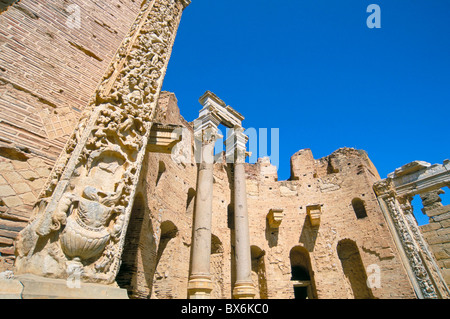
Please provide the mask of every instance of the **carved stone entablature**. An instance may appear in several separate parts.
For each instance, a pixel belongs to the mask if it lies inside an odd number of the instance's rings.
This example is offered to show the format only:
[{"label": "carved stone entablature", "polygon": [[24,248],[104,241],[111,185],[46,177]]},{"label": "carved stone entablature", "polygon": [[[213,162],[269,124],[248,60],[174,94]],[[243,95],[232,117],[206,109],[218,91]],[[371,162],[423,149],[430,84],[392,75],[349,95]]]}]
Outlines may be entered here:
[{"label": "carved stone entablature", "polygon": [[431,166],[431,164],[423,161],[414,161],[409,163],[402,166],[402,167],[398,168],[392,173],[388,174],[388,177],[398,177],[413,173],[427,168]]},{"label": "carved stone entablature", "polygon": [[312,205],[307,205],[306,207],[307,215],[309,216],[310,220],[312,226],[319,226],[322,212],[322,205],[320,204],[314,204]]},{"label": "carved stone entablature", "polygon": [[284,215],[283,211],[285,211],[281,208],[271,208],[267,216],[268,223],[271,229],[272,228],[279,228],[280,225],[283,219]]},{"label": "carved stone entablature", "polygon": [[405,165],[397,169],[392,173],[388,175],[388,179],[390,179],[398,195],[401,196],[407,195],[412,197],[417,194],[424,193],[439,188],[441,188],[450,184],[450,160],[446,160],[441,164],[436,164],[432,165],[422,161],[416,161]]},{"label": "carved stone entablature", "polygon": [[[218,134],[218,127],[221,123],[226,127],[231,129],[231,132],[227,138],[226,143],[226,157],[228,163],[244,163],[246,156],[251,155],[246,150],[246,144],[249,138],[244,133],[244,129],[241,124],[244,118],[241,114],[232,108],[210,91],[206,91],[199,100],[203,107],[199,112],[199,117],[193,123],[195,140],[199,142],[202,141],[202,145],[208,144],[214,141],[218,138],[223,138],[223,136]],[[200,147],[200,143],[196,143],[196,148]]]},{"label": "carved stone entablature", "polygon": [[204,106],[199,112],[199,118],[211,112],[215,111],[217,115],[220,119],[221,123],[227,127],[231,128],[236,127],[241,127],[244,117],[238,112],[229,106],[226,106],[225,102],[224,102],[213,93],[207,90],[198,101]]},{"label": "carved stone entablature", "polygon": [[223,137],[219,132],[217,126],[213,125],[209,125],[205,126],[202,126],[201,129],[196,129],[194,132],[194,136],[195,140],[201,142],[203,146],[204,145],[214,143],[219,139],[223,138]]}]

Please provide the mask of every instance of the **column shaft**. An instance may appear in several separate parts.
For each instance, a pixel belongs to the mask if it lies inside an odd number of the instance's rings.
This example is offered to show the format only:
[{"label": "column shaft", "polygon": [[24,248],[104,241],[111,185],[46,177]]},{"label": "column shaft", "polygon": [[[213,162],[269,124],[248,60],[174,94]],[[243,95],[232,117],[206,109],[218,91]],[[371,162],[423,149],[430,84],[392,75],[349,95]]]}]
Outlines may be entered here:
[{"label": "column shaft", "polygon": [[249,228],[246,192],[245,165],[244,162],[237,161],[234,165],[234,199],[235,203],[234,210],[235,240],[236,281],[233,294],[237,299],[252,298],[255,296],[255,292],[251,276],[251,256],[250,247]]},{"label": "column shaft", "polygon": [[211,233],[212,204],[213,194],[213,177],[214,141],[202,146],[202,161],[199,167],[197,186],[197,190],[194,220],[194,227],[192,243],[191,270],[190,278],[188,286],[188,295],[190,299],[202,299],[209,298],[212,290],[212,284],[210,272]]}]

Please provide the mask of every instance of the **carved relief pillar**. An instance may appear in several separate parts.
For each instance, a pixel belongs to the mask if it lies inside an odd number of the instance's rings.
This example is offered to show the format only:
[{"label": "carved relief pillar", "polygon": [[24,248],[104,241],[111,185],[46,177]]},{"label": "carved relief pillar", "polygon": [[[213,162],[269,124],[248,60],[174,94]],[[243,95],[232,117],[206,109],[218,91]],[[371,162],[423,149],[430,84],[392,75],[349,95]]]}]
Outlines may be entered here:
[{"label": "carved relief pillar", "polygon": [[245,144],[249,138],[243,133],[244,129],[241,127],[234,128],[232,137],[234,141],[234,217],[235,245],[236,282],[234,283],[233,296],[238,299],[253,299],[256,293],[255,287],[252,282],[251,271],[251,257],[249,231],[248,211],[247,206],[246,178],[245,171],[245,159],[247,155]]},{"label": "carved relief pillar", "polygon": [[62,279],[73,278],[92,283],[113,284],[119,268],[127,228],[143,161],[149,142],[156,107],[182,13],[189,4],[189,0],[151,0],[143,2],[140,13],[121,45],[89,104],[85,109],[78,125],[57,162],[35,208],[35,213],[27,227],[20,233],[16,243],[16,274],[29,274]]},{"label": "carved relief pillar", "polygon": [[411,221],[412,210],[408,200],[403,197],[398,197],[390,180],[388,179],[375,183],[374,188],[378,198],[379,203],[398,249],[403,263],[405,267],[414,289],[419,299],[431,299],[442,298],[439,290],[430,274],[430,270],[427,266],[422,248],[423,242],[418,241],[418,229],[415,229],[414,225]]},{"label": "carved relief pillar", "polygon": [[193,227],[192,249],[191,260],[191,270],[188,285],[188,295],[189,299],[206,299],[210,298],[213,287],[212,278],[210,272],[211,240],[211,228],[212,212],[213,190],[214,149],[215,141],[221,137],[218,133],[217,125],[218,121],[212,114],[208,114],[207,118],[200,119],[195,123],[201,123],[196,127],[195,138],[196,145],[200,145],[200,153],[197,183],[197,191]]},{"label": "carved relief pillar", "polygon": [[420,230],[413,212],[413,208],[411,204],[412,198],[406,195],[398,198],[398,201],[403,212],[403,214],[413,238],[419,249],[419,253],[424,267],[429,275],[430,280],[436,292],[437,298],[449,298],[450,295],[444,279],[439,269],[438,265],[428,244],[424,238]]}]

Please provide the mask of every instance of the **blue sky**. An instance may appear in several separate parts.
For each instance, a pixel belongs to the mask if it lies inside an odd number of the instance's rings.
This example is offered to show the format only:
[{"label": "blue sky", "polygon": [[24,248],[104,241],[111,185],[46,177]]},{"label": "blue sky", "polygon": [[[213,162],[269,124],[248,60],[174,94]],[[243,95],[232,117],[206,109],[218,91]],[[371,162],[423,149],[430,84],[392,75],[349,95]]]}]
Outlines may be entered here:
[{"label": "blue sky", "polygon": [[[373,1],[351,0],[332,1],[318,0],[244,0],[193,0],[183,15],[163,88],[176,94],[182,114],[189,122],[197,118],[200,105],[197,99],[208,89],[245,116],[244,128],[279,128],[279,181],[290,177],[289,159],[299,149],[310,148],[316,159],[326,156],[342,146],[366,150],[383,179],[398,167],[415,160],[440,163],[449,157],[450,56],[450,0],[419,0]],[[367,5],[378,4],[381,10],[381,29],[367,28]]]}]

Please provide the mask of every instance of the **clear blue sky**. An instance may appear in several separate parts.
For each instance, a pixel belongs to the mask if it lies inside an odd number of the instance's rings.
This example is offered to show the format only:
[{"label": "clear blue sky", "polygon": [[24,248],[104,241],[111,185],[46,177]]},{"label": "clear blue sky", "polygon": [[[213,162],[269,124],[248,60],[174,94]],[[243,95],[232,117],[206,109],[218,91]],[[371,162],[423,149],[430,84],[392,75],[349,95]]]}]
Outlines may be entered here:
[{"label": "clear blue sky", "polygon": [[[163,88],[176,94],[182,114],[189,122],[197,118],[200,105],[197,99],[208,89],[245,116],[244,128],[280,128],[279,181],[290,177],[289,159],[297,150],[310,147],[316,159],[326,156],[342,146],[366,150],[383,179],[398,167],[417,159],[438,164],[449,157],[450,55],[450,0],[398,0],[394,1],[330,0],[244,0],[192,0],[191,4],[184,12]],[[381,7],[381,29],[371,29],[366,26],[367,6],[373,3]]]}]

